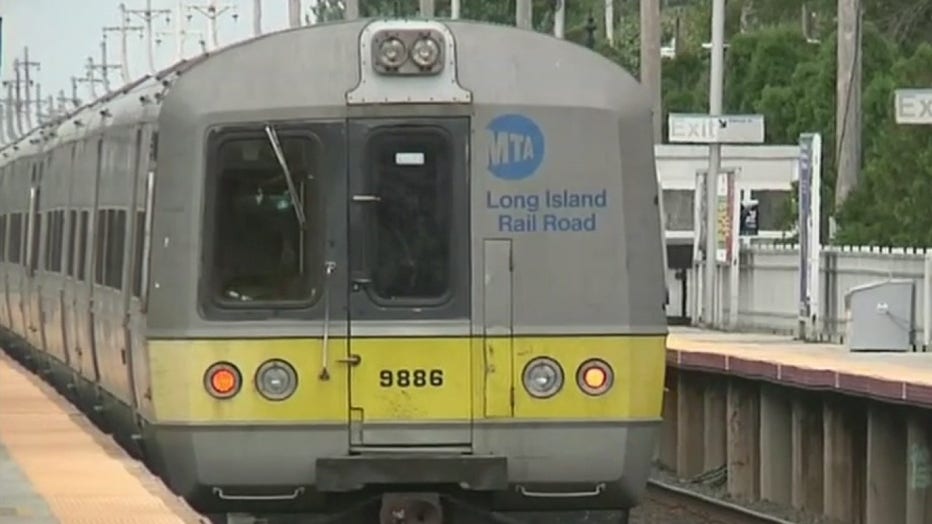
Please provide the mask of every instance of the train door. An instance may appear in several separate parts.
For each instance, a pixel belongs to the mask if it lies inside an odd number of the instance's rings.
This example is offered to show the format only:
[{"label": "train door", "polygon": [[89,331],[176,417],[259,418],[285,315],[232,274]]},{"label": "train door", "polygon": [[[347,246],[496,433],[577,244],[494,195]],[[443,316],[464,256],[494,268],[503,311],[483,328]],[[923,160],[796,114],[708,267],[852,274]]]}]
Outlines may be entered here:
[{"label": "train door", "polygon": [[350,120],[348,129],[349,249],[350,272],[349,293],[350,344],[350,442],[353,447],[433,446],[470,447],[472,440],[473,393],[472,388],[473,365],[470,348],[469,251],[468,118],[384,120]]},{"label": "train door", "polygon": [[43,216],[41,210],[41,194],[42,164],[38,158],[32,165],[26,246],[26,268],[23,289],[24,317],[26,326],[26,340],[33,347],[39,350],[45,350],[41,338],[41,317],[39,309],[40,299],[40,276],[38,272],[40,254],[39,249],[43,223]]},{"label": "train door", "polygon": [[99,176],[104,145],[102,138],[97,137],[84,142],[82,168],[85,173],[92,175],[85,177],[94,179],[94,184],[77,184],[72,187],[72,206],[78,208],[78,216],[77,249],[75,255],[76,267],[71,296],[73,303],[72,329],[74,333],[73,344],[80,361],[80,370],[83,377],[92,383],[99,382],[100,374],[93,336],[93,320],[91,311],[92,299],[92,284],[95,275],[92,271],[92,259],[96,242],[97,229],[101,226],[95,222],[97,181]]},{"label": "train door", "polygon": [[129,270],[131,289],[125,305],[126,314],[123,335],[127,361],[127,376],[133,409],[152,417],[151,404],[147,401],[145,393],[150,387],[148,372],[148,349],[145,339],[145,305],[147,296],[148,254],[151,247],[151,211],[154,200],[155,168],[158,134],[152,127],[140,127],[137,131],[135,141],[133,172],[135,183],[135,192],[133,206],[135,213],[131,214],[132,224],[132,240]]}]

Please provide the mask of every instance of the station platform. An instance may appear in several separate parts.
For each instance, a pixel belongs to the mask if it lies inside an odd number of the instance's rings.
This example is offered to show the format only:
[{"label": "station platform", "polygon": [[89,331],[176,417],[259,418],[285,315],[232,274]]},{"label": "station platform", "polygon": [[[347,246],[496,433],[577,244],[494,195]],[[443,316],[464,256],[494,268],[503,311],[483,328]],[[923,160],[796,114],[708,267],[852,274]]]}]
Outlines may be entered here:
[{"label": "station platform", "polygon": [[0,524],[100,523],[151,524],[200,523],[208,521],[198,515],[141,464],[128,456],[114,441],[91,424],[78,409],[69,403],[53,389],[0,351]]},{"label": "station platform", "polygon": [[932,352],[853,352],[841,344],[808,343],[777,335],[709,331],[693,328],[671,327],[667,343],[668,372],[664,397],[663,429],[656,456],[660,464],[683,479],[720,479],[723,492],[735,500],[764,501],[805,512],[807,522],[826,517],[832,522],[858,522],[864,524],[932,524]]},{"label": "station platform", "polygon": [[720,332],[687,327],[671,327],[667,343],[667,360],[670,367],[725,374],[798,388],[818,390],[833,390],[842,393],[932,409],[932,352],[852,352],[840,344],[809,343],[778,335],[749,333]]}]

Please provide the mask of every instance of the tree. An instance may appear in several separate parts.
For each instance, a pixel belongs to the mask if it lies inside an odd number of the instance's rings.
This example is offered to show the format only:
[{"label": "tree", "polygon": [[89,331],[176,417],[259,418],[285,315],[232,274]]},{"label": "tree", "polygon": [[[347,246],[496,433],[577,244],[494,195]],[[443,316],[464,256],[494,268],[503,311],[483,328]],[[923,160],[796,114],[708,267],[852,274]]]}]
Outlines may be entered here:
[{"label": "tree", "polygon": [[898,246],[932,246],[932,214],[928,211],[932,198],[932,132],[920,126],[902,126],[896,124],[893,115],[894,88],[901,86],[932,85],[932,45],[922,44],[909,57],[898,60],[888,74],[875,77],[864,96],[869,111],[875,113],[872,132],[874,139],[869,147],[863,180],[839,214],[841,225],[837,240],[844,243]]}]

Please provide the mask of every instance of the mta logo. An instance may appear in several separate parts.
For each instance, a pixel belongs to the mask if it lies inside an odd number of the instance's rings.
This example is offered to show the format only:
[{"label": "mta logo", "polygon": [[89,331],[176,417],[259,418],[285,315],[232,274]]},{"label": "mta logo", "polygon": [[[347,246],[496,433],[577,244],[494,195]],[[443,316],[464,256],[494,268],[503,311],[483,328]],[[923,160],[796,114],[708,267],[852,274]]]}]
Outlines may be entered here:
[{"label": "mta logo", "polygon": [[535,122],[528,118],[517,114],[505,114],[497,117],[488,124],[487,129],[490,134],[488,169],[496,177],[507,180],[520,180],[529,177],[535,173],[543,162],[545,146],[543,134]]}]

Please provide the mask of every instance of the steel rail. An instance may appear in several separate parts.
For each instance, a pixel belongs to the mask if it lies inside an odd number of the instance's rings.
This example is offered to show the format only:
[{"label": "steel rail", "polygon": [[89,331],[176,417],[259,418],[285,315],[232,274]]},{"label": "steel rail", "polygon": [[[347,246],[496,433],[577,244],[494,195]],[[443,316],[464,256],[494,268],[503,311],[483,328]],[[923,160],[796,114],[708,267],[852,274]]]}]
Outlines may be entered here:
[{"label": "steel rail", "polygon": [[662,482],[650,479],[647,485],[647,496],[663,505],[676,505],[686,508],[693,507],[699,512],[718,522],[730,524],[796,524],[793,522],[760,512],[735,504]]}]

